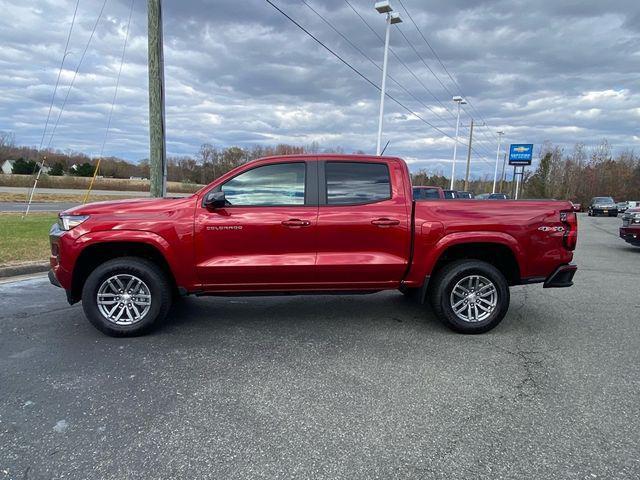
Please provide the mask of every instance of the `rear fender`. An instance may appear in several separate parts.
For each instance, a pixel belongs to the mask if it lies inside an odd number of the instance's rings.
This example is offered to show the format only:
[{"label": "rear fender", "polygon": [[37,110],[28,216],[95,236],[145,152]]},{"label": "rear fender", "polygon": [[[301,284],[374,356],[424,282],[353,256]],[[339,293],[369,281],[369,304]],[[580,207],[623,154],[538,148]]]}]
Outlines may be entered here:
[{"label": "rear fender", "polygon": [[431,274],[438,261],[446,250],[452,246],[477,243],[493,244],[497,244],[505,246],[511,250],[518,264],[521,277],[525,272],[525,255],[521,247],[515,238],[508,234],[500,232],[488,231],[479,231],[469,232],[467,231],[448,234],[442,237],[433,245],[425,251],[420,252],[416,252],[414,266],[407,281],[410,286],[420,286]]}]

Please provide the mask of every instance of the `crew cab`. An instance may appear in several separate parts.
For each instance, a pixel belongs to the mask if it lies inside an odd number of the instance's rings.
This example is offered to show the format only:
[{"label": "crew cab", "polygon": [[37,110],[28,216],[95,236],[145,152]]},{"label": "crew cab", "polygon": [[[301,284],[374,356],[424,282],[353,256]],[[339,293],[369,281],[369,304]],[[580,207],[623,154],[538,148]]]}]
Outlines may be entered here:
[{"label": "crew cab", "polygon": [[396,289],[431,303],[436,316],[457,332],[478,333],[490,330],[504,318],[509,306],[509,286],[542,282],[545,287],[570,287],[577,267],[571,263],[577,238],[577,220],[568,201],[413,201],[409,169],[401,158],[352,155],[303,155],[262,158],[234,169],[190,197],[129,200],[92,203],[63,211],[51,230],[51,282],[65,289],[69,303],[81,301],[87,318],[97,329],[114,336],[140,335],[167,316],[175,295],[235,295],[323,293],[369,293]]}]

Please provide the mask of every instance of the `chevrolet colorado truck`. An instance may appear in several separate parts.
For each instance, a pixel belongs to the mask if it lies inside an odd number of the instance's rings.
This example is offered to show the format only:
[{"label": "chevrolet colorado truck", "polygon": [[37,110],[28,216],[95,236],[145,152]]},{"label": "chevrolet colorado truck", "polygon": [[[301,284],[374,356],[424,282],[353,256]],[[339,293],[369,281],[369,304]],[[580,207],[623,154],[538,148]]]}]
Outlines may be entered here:
[{"label": "chevrolet colorado truck", "polygon": [[50,282],[65,289],[69,303],[81,301],[86,316],[92,324],[107,335],[122,336],[141,334],[166,317],[176,295],[241,295],[335,293],[368,293],[397,289],[431,304],[436,315],[458,333],[482,333],[496,326],[506,314],[510,301],[509,286],[542,282],[545,287],[570,287],[577,267],[571,263],[577,238],[577,220],[569,201],[414,201],[408,167],[401,158],[354,155],[302,155],[264,158],[239,166],[189,197],[114,201],[86,204],[62,212],[51,230]]}]

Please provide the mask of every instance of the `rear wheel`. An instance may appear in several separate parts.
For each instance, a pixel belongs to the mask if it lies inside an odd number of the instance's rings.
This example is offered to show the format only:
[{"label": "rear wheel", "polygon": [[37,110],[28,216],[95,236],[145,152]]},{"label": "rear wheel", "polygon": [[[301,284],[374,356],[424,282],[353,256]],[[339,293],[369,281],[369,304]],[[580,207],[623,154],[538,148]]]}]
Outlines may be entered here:
[{"label": "rear wheel", "polygon": [[504,317],[509,307],[510,297],[508,284],[503,274],[491,264],[477,260],[460,260],[445,266],[437,275],[430,287],[430,298],[432,306],[437,316],[450,328],[461,333],[483,333],[497,326]]},{"label": "rear wheel", "polygon": [[82,290],[82,302],[85,313],[90,322],[103,333],[113,336],[131,336],[143,334],[155,323],[165,318],[171,305],[172,290],[164,272],[153,263],[145,259],[133,257],[121,257],[106,262],[97,267],[88,277]]}]

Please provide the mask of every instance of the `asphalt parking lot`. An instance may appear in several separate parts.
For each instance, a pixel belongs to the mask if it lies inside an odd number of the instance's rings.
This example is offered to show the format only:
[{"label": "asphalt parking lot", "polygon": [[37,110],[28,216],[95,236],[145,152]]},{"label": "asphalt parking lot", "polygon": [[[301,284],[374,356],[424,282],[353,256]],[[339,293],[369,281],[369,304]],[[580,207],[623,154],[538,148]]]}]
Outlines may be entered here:
[{"label": "asphalt parking lot", "polygon": [[632,248],[617,237],[620,219],[581,216],[575,287],[545,291],[540,286],[514,287],[510,312],[500,326],[484,336],[461,336],[439,325],[428,309],[394,292],[365,296],[321,297],[187,298],[174,309],[169,322],[149,336],[115,340],[101,334],[84,319],[80,305],[67,306],[63,293],[42,277],[0,284],[0,478],[214,478],[218,479],[263,478],[517,478],[608,479],[640,478],[640,248]]}]

